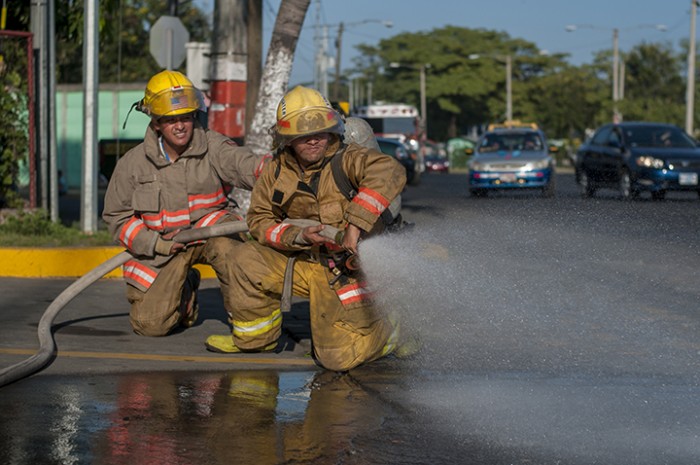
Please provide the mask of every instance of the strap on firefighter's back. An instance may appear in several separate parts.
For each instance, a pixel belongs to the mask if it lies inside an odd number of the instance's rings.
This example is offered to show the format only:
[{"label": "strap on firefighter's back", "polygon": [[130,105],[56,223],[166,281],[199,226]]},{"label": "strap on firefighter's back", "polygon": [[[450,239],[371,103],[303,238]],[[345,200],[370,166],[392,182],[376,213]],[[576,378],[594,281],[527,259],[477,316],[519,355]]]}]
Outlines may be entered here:
[{"label": "strap on firefighter's back", "polygon": [[[343,149],[334,154],[330,161],[332,173],[337,186],[346,199],[351,201],[358,193],[357,189],[350,180],[342,165],[343,156],[345,152],[345,146]],[[387,231],[392,232],[398,231],[404,225],[398,213],[400,206],[400,200],[398,197],[394,202],[398,202],[397,212],[391,211],[394,206],[393,201],[391,207],[386,209],[381,213],[380,217]]]}]

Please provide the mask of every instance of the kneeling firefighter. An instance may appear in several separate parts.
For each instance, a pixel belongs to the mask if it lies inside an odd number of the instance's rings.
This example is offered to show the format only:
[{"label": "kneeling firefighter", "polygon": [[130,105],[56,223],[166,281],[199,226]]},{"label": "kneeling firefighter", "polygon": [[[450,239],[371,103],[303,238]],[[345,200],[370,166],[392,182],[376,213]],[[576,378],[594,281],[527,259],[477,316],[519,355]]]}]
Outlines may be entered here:
[{"label": "kneeling firefighter", "polygon": [[[360,239],[382,232],[392,216],[390,206],[400,195],[406,183],[405,169],[394,159],[374,149],[343,142],[344,126],[342,118],[318,91],[300,86],[287,93],[277,107],[277,122],[273,129],[277,152],[275,158],[264,169],[253,190],[247,218],[250,233],[256,241],[245,242],[237,252],[236,268],[231,316],[233,335],[209,336],[206,344],[209,350],[226,353],[274,350],[281,333],[283,302],[288,303],[285,287],[295,295],[309,299],[313,353],[318,363],[331,370],[344,371],[389,354],[406,355],[410,344],[406,344],[397,323],[375,307],[362,271],[351,265]],[[329,230],[340,232],[334,235],[327,234]]]},{"label": "kneeling firefighter", "polygon": [[242,241],[228,237],[217,237],[185,244],[175,241],[178,231],[206,227],[241,220],[238,209],[225,194],[233,188],[251,190],[269,156],[258,156],[248,148],[240,147],[227,137],[203,126],[199,117],[205,109],[202,94],[184,74],[167,70],[155,74],[147,84],[143,99],[133,105],[151,118],[143,142],[126,153],[117,163],[105,195],[103,217],[116,241],[124,246],[134,257],[124,264],[124,278],[127,284],[127,298],[131,305],[130,322],[135,333],[146,336],[164,336],[179,327],[190,327],[196,322],[198,313],[197,291],[200,281],[200,273],[192,267],[200,262],[213,266],[220,283],[225,305],[228,309],[232,300],[230,289],[232,266]]}]

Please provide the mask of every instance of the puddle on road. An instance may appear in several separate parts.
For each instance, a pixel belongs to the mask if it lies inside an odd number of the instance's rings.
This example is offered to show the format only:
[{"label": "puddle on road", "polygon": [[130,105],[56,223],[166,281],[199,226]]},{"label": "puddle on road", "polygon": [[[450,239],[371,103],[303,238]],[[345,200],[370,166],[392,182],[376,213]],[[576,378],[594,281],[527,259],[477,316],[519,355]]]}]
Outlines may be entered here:
[{"label": "puddle on road", "polygon": [[182,464],[223,463],[230,464],[325,463],[365,463],[365,452],[354,445],[357,438],[379,436],[383,423],[396,412],[351,376],[325,371],[317,372],[236,371],[228,373],[141,373],[115,376],[75,377],[37,376],[3,388],[0,406],[3,416],[0,428],[0,464],[17,463]]},{"label": "puddle on road", "polygon": [[657,381],[541,378],[516,373],[491,377],[411,370],[393,361],[381,361],[351,374],[317,371],[306,372],[264,371],[143,373],[86,377],[36,376],[5,387],[0,392],[0,464],[70,464],[89,463],[113,465],[168,464],[346,464],[350,465],[391,464],[535,464],[566,463],[570,465],[613,463],[620,465],[696,464],[700,458],[698,409],[689,408],[699,391],[684,385],[669,386]]}]

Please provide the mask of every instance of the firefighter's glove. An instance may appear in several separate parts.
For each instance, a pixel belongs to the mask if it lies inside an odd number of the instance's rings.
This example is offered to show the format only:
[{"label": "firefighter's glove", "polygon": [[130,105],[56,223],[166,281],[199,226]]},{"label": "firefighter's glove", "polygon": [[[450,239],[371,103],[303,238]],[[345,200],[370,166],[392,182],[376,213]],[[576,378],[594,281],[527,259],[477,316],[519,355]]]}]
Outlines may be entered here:
[{"label": "firefighter's glove", "polygon": [[169,256],[174,254],[179,251],[185,248],[185,244],[174,240],[174,238],[179,232],[180,234],[181,229],[177,229],[157,237],[155,245],[154,250],[157,255]]},{"label": "firefighter's glove", "polygon": [[172,255],[174,251],[173,246],[178,243],[172,240],[164,239],[158,235],[158,239],[156,239],[156,245],[155,250],[156,254],[161,255]]}]

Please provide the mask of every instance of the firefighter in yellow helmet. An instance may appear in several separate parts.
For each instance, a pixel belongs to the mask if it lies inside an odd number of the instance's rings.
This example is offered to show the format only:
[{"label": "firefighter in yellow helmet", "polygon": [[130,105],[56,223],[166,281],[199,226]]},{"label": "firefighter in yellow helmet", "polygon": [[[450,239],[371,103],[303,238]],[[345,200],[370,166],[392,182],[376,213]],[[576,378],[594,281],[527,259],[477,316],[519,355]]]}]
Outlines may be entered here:
[{"label": "firefighter in yellow helmet", "polygon": [[[313,355],[320,365],[331,370],[344,371],[394,352],[400,354],[403,337],[394,323],[374,305],[362,271],[349,269],[347,259],[357,253],[358,240],[375,229],[394,198],[400,195],[406,183],[405,169],[394,159],[376,150],[351,143],[343,144],[344,125],[341,117],[321,94],[315,90],[299,86],[288,92],[278,105],[274,137],[277,148],[275,159],[265,167],[252,193],[247,219],[250,233],[256,241],[247,242],[239,248],[231,316],[232,334],[209,336],[206,344],[209,350],[226,353],[272,350],[280,337],[285,289],[285,273],[292,279],[286,283],[295,295],[309,299]],[[353,186],[356,196],[346,196],[334,177],[333,164],[339,167]],[[333,240],[323,235],[324,228],[334,227],[345,233]],[[318,223],[307,227],[299,220],[313,220]]]},{"label": "firefighter in yellow helmet", "polygon": [[243,219],[227,195],[232,188],[251,190],[267,158],[255,155],[249,149],[238,146],[228,138],[202,126],[198,113],[206,111],[202,94],[184,74],[167,70],[154,75],[147,84],[144,97],[134,107],[151,117],[143,142],[128,152],[118,161],[105,194],[103,218],[115,240],[133,254],[133,259],[124,264],[123,273],[127,286],[127,298],[131,305],[130,322],[136,334],[148,336],[164,336],[178,327],[190,327],[196,322],[198,311],[197,294],[200,278],[199,272],[191,267],[198,263],[208,263],[213,267],[220,281],[225,305],[230,310],[233,291],[230,286],[237,249],[243,242],[231,238],[220,237],[189,244],[178,243],[172,239],[180,230],[208,226],[218,223]]}]

